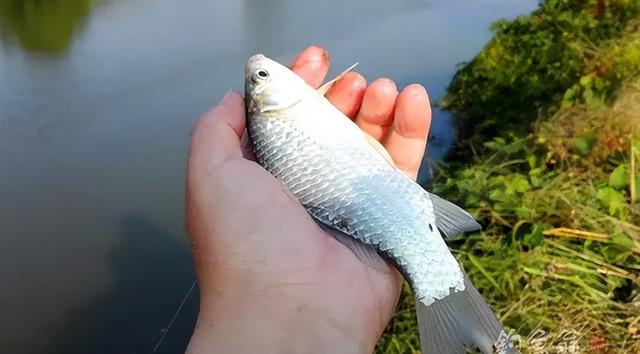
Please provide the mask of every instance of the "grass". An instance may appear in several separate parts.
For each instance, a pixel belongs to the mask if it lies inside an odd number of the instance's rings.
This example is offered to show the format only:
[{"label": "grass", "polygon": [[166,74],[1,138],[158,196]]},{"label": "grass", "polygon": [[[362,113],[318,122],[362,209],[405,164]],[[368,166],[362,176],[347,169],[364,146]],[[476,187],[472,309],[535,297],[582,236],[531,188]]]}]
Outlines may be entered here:
[{"label": "grass", "polygon": [[[640,107],[640,88],[631,86],[622,91],[613,106],[593,111],[577,106],[561,110],[551,119],[537,126],[536,131],[525,138],[509,140],[498,138],[486,144],[493,153],[479,157],[470,167],[454,171],[449,176],[444,172],[434,184],[435,191],[473,212],[485,227],[481,233],[471,234],[452,245],[474,283],[508,328],[514,330],[522,352],[536,352],[540,346],[548,353],[561,352],[560,347],[574,342],[580,353],[627,353],[640,352],[640,213],[640,206],[631,203],[631,187],[638,177],[630,172],[622,175],[627,182],[616,181],[614,170],[630,163],[632,142],[629,138],[633,127],[640,127],[640,117],[633,107]],[[377,353],[420,353],[411,294],[407,287],[397,314],[379,344]],[[586,155],[576,142],[585,135],[593,141]],[[616,134],[612,144],[611,133]],[[613,196],[603,195],[604,190]]]},{"label": "grass", "polygon": [[[472,153],[455,154],[439,172],[430,189],[473,213],[483,226],[483,231],[468,235],[450,244],[477,287],[508,329],[512,330],[522,353],[640,353],[640,173],[640,32],[637,21],[627,16],[623,27],[597,22],[589,7],[601,1],[584,1],[584,8],[575,1],[548,1],[541,5],[541,10],[524,19],[515,20],[513,25],[500,21],[501,30],[485,49],[454,78],[447,104],[458,115],[466,128],[481,127],[463,141],[461,149]],[[536,30],[571,48],[572,60],[557,65],[568,65],[573,75],[555,83],[519,77],[510,79],[510,75],[530,75],[531,63],[520,62],[518,68],[495,64],[506,57],[522,59],[529,50],[521,45],[538,46],[539,63],[554,66],[554,62],[541,59],[565,57],[535,39]],[[384,354],[420,353],[417,328],[410,289],[406,286],[398,311],[375,351]],[[624,14],[637,13],[638,1],[604,1],[604,6],[629,6]],[[576,24],[573,32],[557,38],[557,29],[548,29],[545,25]],[[501,94],[518,91],[510,107],[492,107],[490,103],[509,105],[511,101],[500,101]],[[562,11],[585,17],[574,21],[564,18]],[[528,123],[515,130],[512,125],[519,123],[524,118]],[[548,11],[553,12],[559,20],[549,22]],[[615,12],[600,16],[617,19]],[[484,97],[473,98],[477,92],[484,92]],[[570,42],[564,39],[579,38],[583,40]],[[541,93],[551,88],[546,99]]]}]

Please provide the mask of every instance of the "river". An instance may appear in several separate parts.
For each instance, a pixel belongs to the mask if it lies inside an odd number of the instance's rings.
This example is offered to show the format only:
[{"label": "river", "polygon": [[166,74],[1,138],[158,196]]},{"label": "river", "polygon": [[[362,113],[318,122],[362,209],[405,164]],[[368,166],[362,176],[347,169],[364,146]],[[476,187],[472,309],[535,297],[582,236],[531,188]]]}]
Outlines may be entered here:
[{"label": "river", "polygon": [[[214,1],[134,0],[7,0],[0,4],[0,353],[151,353],[158,338],[195,278],[183,226],[183,194],[185,165],[190,129],[196,118],[215,103],[229,87],[242,91],[244,63],[251,54],[260,52],[287,63],[305,46],[316,43],[330,49],[333,75],[359,61],[358,70],[370,80],[383,75],[395,79],[400,87],[416,81],[426,86],[433,100],[441,96],[458,63],[471,58],[490,37],[489,24],[496,19],[531,12],[537,1],[481,0],[400,1],[376,0],[302,2],[293,0]],[[171,353],[183,351],[193,325],[198,300],[192,296],[158,352]],[[451,119],[445,112],[435,111],[427,160],[438,160],[446,152],[455,135]],[[421,180],[428,179],[429,168],[421,170]]]}]

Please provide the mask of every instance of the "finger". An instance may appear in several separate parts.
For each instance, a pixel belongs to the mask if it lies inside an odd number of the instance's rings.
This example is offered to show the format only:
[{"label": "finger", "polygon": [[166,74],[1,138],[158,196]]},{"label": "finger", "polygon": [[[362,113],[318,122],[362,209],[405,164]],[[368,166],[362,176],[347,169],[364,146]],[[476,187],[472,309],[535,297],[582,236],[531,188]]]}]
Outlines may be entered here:
[{"label": "finger", "polygon": [[395,166],[395,164],[393,160],[388,152],[380,142],[376,139],[370,136],[369,134],[365,133],[365,137],[368,142],[386,161]]},{"label": "finger", "polygon": [[[208,112],[203,115],[194,126],[192,132],[190,154],[189,158],[191,168],[200,166],[215,167],[229,159],[242,157],[242,151],[240,143],[240,138],[244,130],[245,124],[245,119],[244,102],[242,98],[238,93],[230,91],[224,97],[218,105]],[[195,166],[191,166],[194,161],[198,162]]]},{"label": "finger", "polygon": [[366,81],[363,76],[355,72],[349,72],[332,86],[326,94],[327,99],[342,112],[349,117],[353,119],[359,111],[365,93],[366,85]]},{"label": "finger", "polygon": [[394,82],[388,79],[378,79],[371,84],[366,90],[363,99],[360,110],[355,120],[358,126],[367,133],[376,139],[380,140],[386,133],[393,120],[394,105],[398,94],[396,86]]},{"label": "finger", "polygon": [[242,97],[237,93],[229,91],[217,106],[201,116],[193,127],[191,135],[191,143],[188,160],[186,198],[187,225],[192,242],[192,246],[196,263],[196,269],[203,269],[198,266],[199,260],[197,242],[201,235],[199,231],[207,228],[201,225],[204,219],[200,214],[206,192],[211,185],[212,178],[211,173],[215,174],[220,171],[225,162],[235,158],[242,158],[242,151],[240,145],[240,134],[244,131],[245,121],[244,105]]},{"label": "finger", "polygon": [[327,51],[322,48],[315,46],[310,46],[303,50],[293,61],[291,65],[291,69],[304,79],[309,85],[315,88],[319,87],[322,83],[328,71],[330,60]]},{"label": "finger", "polygon": [[431,122],[431,110],[428,96],[424,87],[417,84],[413,84],[402,90],[397,99],[393,124],[392,129],[384,141],[384,145],[398,167],[415,180],[424,154]]}]

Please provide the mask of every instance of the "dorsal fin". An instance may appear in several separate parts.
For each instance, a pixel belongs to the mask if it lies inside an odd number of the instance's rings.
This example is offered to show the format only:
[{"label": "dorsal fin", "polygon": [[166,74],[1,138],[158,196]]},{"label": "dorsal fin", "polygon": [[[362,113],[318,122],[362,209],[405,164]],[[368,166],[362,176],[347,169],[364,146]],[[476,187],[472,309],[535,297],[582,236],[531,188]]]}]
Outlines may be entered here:
[{"label": "dorsal fin", "polygon": [[341,73],[335,78],[334,79],[327,82],[317,89],[317,91],[320,95],[324,96],[328,90],[332,87],[334,83],[345,75],[358,65],[360,63],[356,63]]}]

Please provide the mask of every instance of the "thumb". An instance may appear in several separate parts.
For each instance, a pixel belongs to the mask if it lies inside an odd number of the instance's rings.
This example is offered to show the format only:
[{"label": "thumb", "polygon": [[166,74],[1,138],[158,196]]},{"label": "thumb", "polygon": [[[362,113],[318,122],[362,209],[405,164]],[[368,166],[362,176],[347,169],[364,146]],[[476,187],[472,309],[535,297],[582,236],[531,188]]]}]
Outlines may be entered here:
[{"label": "thumb", "polygon": [[236,92],[230,90],[216,106],[208,112],[203,115],[195,124],[191,135],[191,143],[189,160],[190,168],[195,166],[191,166],[192,163],[206,165],[207,169],[212,167],[216,168],[229,159],[238,158],[242,157],[240,138],[245,127],[245,110],[243,98]]},{"label": "thumb", "polygon": [[192,245],[196,269],[200,270],[204,269],[201,265],[205,257],[200,254],[201,250],[198,246],[199,241],[206,240],[204,233],[207,229],[207,216],[211,216],[207,206],[210,195],[207,191],[211,188],[213,175],[217,175],[226,161],[243,157],[240,142],[240,137],[245,125],[245,115],[243,99],[238,93],[229,91],[218,104],[218,105],[200,117],[192,129],[186,180],[186,226]]}]

